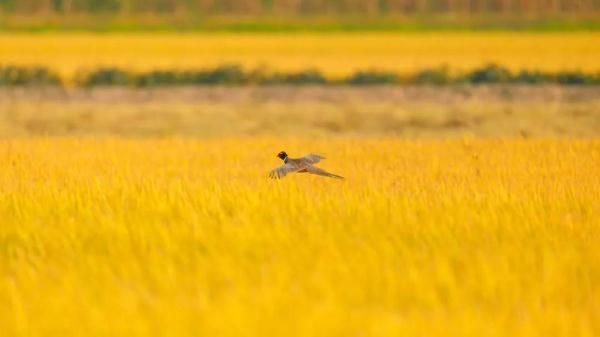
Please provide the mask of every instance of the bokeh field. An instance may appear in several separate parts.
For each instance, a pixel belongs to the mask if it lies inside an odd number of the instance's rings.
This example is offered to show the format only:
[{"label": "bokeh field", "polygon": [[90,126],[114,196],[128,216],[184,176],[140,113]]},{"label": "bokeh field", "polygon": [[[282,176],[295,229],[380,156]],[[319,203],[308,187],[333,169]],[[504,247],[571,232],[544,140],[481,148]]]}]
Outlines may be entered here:
[{"label": "bokeh field", "polygon": [[[4,139],[0,143],[0,323],[4,336],[517,336],[598,336],[600,329],[600,145],[597,140],[549,139],[511,139],[401,140],[397,138],[303,138],[270,137],[203,139],[126,139],[116,137],[88,139]],[[329,157],[321,166],[347,177],[343,182],[298,174],[277,182],[266,179],[267,172],[280,162],[274,154],[283,149],[297,156],[309,149]]]},{"label": "bokeh field", "polygon": [[131,70],[183,69],[212,67],[224,64],[238,64],[248,69],[267,68],[276,71],[298,71],[314,68],[329,76],[345,76],[357,71],[370,69],[408,73],[445,66],[456,72],[467,71],[491,63],[495,63],[513,70],[550,71],[581,71],[592,73],[599,72],[600,32],[548,32],[544,33],[524,32],[449,32],[392,33],[388,32],[334,33],[273,33],[269,34],[251,33],[122,33],[101,34],[95,33],[0,33],[0,65],[37,65],[47,67],[72,80],[79,71],[92,70],[101,66],[113,66]]}]

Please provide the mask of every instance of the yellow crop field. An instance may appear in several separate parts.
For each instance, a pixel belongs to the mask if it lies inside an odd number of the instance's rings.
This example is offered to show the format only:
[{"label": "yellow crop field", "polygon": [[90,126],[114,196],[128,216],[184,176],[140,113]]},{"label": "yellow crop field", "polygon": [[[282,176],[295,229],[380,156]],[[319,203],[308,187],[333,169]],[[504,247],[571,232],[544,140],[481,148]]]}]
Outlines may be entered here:
[{"label": "yellow crop field", "polygon": [[[128,140],[109,137],[92,139],[17,139],[0,141],[0,324],[3,336],[494,336],[599,336],[600,328],[600,142],[596,140],[404,140],[380,138],[323,138],[157,139]],[[283,149],[296,156],[313,150],[329,157],[319,165],[347,177],[344,181],[297,174],[276,182],[266,178],[268,170],[280,163],[274,154]]]},{"label": "yellow crop field", "polygon": [[342,76],[358,70],[370,68],[402,72],[409,72],[445,65],[456,71],[468,70],[490,63],[497,63],[513,70],[525,69],[546,71],[577,70],[591,72],[600,71],[600,32],[523,33],[495,32],[378,33],[300,33],[296,34],[218,33],[120,33],[103,34],[83,33],[0,33],[0,64],[45,65],[67,76],[71,76],[81,69],[95,68],[100,65],[121,67],[134,70],[146,70],[160,68],[193,68],[213,66],[228,63],[240,64],[248,68],[267,67],[274,70],[287,71],[315,68],[331,76]]}]

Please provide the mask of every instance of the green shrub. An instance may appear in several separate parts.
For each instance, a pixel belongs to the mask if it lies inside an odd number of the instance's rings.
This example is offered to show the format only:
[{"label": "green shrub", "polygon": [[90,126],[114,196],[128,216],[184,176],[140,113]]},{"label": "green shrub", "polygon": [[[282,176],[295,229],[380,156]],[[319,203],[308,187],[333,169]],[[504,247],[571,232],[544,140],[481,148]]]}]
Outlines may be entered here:
[{"label": "green shrub", "polygon": [[572,71],[570,72],[561,72],[557,74],[557,83],[565,85],[584,85],[599,84],[598,77],[591,74],[585,74],[579,71]]},{"label": "green shrub", "polygon": [[400,82],[400,78],[397,74],[389,72],[385,72],[373,70],[368,70],[366,71],[360,71],[351,76],[347,81],[348,84],[357,85],[367,85],[390,84],[395,84]]},{"label": "green shrub", "polygon": [[189,84],[210,84],[233,85],[240,85],[248,82],[248,76],[244,72],[240,66],[234,65],[223,65],[211,70],[198,71],[194,72],[188,72],[187,75],[189,80]]},{"label": "green shrub", "polygon": [[102,68],[88,73],[84,73],[79,76],[76,82],[81,85],[86,87],[97,86],[127,85],[131,83],[133,79],[132,75],[126,71],[118,68],[108,67],[110,68]]},{"label": "green shrub", "polygon": [[30,67],[8,66],[0,67],[0,85],[16,86],[29,85],[60,85],[61,82],[58,76],[47,69],[43,67]]},{"label": "green shrub", "polygon": [[551,83],[555,82],[554,76],[550,74],[537,71],[531,71],[525,70],[520,72],[512,78],[511,82],[521,84],[538,84]]},{"label": "green shrub", "polygon": [[325,84],[329,81],[318,71],[313,69],[309,69],[301,72],[286,74],[278,73],[271,75],[258,74],[258,83],[263,85],[278,84],[305,85],[316,84]]},{"label": "green shrub", "polygon": [[142,87],[161,86],[179,84],[184,84],[182,80],[182,76],[176,72],[170,71],[153,71],[137,75],[134,79],[134,85]]},{"label": "green shrub", "polygon": [[507,69],[494,64],[490,64],[479,69],[476,69],[469,73],[464,77],[463,82],[475,84],[494,83],[504,83],[510,81],[511,77],[510,73]]},{"label": "green shrub", "polygon": [[430,69],[422,71],[417,73],[411,81],[415,84],[421,84],[442,85],[447,84],[452,82],[454,80],[450,76],[447,67],[441,67],[436,69]]},{"label": "green shrub", "polygon": [[[424,70],[405,78],[395,73],[375,70],[359,71],[349,77],[339,80],[329,79],[316,69],[308,69],[300,72],[284,73],[271,73],[261,67],[247,73],[238,65],[223,65],[212,69],[190,70],[159,70],[140,73],[132,73],[122,69],[111,67],[101,68],[88,72],[81,72],[76,78],[75,83],[81,87],[124,85],[143,87],[182,85],[238,85],[249,84],[268,85],[279,84],[302,85],[317,84],[321,85],[332,84],[366,85],[409,84],[447,85],[460,83],[481,84],[507,83],[530,84],[556,83],[563,85],[600,85],[600,73],[584,73],[580,71],[569,71],[557,73],[551,73],[524,70],[514,75],[505,68],[492,64],[472,71],[462,76],[451,76],[448,67],[442,67]],[[0,66],[0,85],[20,86],[29,85],[61,85],[62,81],[57,75],[42,67]]]}]

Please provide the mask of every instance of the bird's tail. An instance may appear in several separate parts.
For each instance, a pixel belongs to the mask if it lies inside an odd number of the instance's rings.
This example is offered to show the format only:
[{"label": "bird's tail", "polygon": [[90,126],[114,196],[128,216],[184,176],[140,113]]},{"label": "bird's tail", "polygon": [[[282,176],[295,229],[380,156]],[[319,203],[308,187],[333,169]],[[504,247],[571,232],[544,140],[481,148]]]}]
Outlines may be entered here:
[{"label": "bird's tail", "polygon": [[331,173],[328,172],[324,170],[313,166],[309,166],[307,169],[308,172],[312,174],[319,175],[332,178],[341,179],[346,179],[342,176]]},{"label": "bird's tail", "polygon": [[346,178],[344,177],[339,175],[333,174],[330,173],[329,176],[330,177],[343,180],[344,179]]}]

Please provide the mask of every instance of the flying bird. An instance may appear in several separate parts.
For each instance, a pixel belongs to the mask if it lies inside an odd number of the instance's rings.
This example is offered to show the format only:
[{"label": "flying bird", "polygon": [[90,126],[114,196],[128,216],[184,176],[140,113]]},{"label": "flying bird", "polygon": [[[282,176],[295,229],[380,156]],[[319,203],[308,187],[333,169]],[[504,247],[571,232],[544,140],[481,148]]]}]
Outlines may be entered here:
[{"label": "flying bird", "polygon": [[269,174],[269,178],[278,179],[282,178],[288,174],[297,172],[300,173],[308,173],[328,177],[340,179],[344,179],[344,177],[330,173],[313,165],[326,158],[317,154],[309,154],[300,158],[290,158],[285,151],[282,151],[277,154],[277,157],[283,160],[284,164],[274,169]]}]

